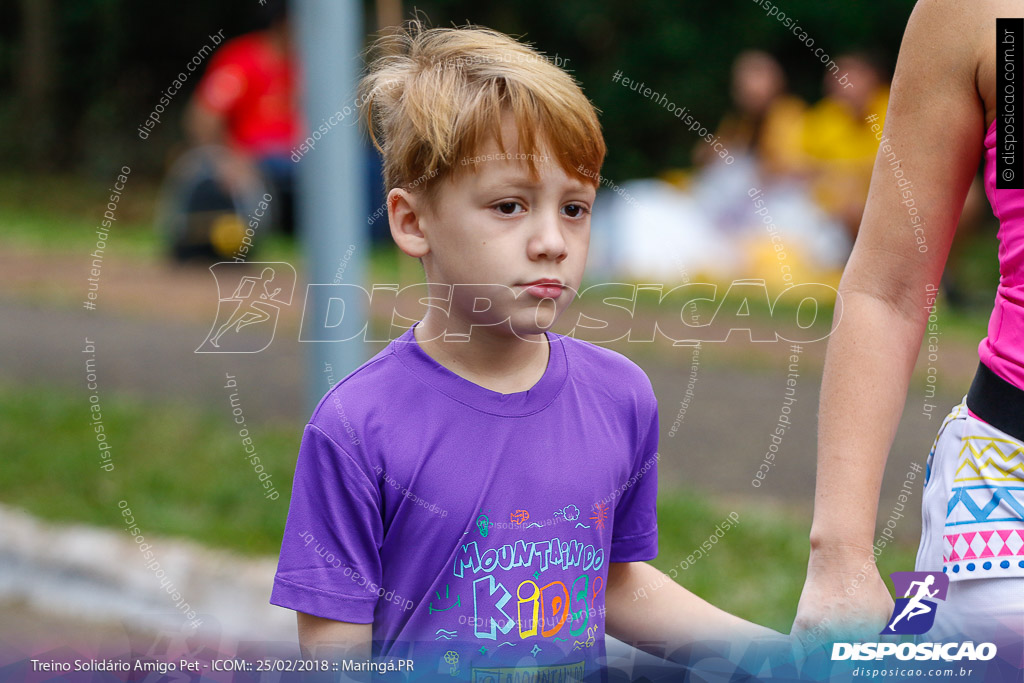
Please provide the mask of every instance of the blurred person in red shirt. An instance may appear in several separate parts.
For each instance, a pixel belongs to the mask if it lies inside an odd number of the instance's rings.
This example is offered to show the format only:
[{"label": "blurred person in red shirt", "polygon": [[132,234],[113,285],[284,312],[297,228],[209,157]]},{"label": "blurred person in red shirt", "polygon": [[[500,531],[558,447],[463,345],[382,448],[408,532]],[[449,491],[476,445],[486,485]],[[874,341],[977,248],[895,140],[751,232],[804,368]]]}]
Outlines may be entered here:
[{"label": "blurred person in red shirt", "polygon": [[262,180],[272,186],[276,222],[288,233],[294,232],[293,207],[295,164],[288,158],[303,129],[298,103],[298,66],[294,55],[286,6],[284,0],[269,0],[263,7],[267,25],[265,29],[241,35],[225,43],[214,55],[190,102],[185,121],[186,130],[193,144],[218,146],[227,152],[213,155],[217,176],[224,189],[232,193],[242,193]]}]

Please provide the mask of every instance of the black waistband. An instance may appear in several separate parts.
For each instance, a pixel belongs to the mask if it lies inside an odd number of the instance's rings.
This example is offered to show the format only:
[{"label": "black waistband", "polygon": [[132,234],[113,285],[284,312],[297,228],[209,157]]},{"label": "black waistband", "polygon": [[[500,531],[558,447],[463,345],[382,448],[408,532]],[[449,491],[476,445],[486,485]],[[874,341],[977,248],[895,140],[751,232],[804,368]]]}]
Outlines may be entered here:
[{"label": "black waistband", "polygon": [[1024,442],[1024,391],[998,376],[983,363],[980,362],[966,399],[968,408],[977,416],[992,426],[1019,440]]}]

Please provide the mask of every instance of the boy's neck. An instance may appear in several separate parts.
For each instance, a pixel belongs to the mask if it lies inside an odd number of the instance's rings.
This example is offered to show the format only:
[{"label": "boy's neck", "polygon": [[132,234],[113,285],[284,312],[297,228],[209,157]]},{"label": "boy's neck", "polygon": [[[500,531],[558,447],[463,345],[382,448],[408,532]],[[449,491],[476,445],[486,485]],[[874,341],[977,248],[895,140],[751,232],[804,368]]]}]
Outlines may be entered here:
[{"label": "boy's neck", "polygon": [[420,348],[438,363],[452,372],[484,388],[503,394],[517,393],[529,390],[542,378],[546,370],[550,351],[545,334],[522,338],[511,332],[507,325],[497,332],[492,328],[481,326],[474,328],[467,341],[445,341],[445,333],[455,334],[444,321],[439,324],[428,313],[414,329],[414,337]]}]

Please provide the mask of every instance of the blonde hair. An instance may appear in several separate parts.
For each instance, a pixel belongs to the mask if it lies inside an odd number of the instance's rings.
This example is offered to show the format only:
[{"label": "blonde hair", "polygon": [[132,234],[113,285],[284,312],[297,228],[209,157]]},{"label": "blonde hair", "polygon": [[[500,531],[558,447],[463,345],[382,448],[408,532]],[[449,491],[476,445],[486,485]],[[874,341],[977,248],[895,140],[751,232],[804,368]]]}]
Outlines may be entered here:
[{"label": "blonde hair", "polygon": [[545,141],[566,174],[593,185],[596,180],[579,169],[597,173],[607,152],[596,111],[573,78],[536,50],[497,31],[477,26],[428,29],[415,18],[395,32],[378,38],[369,50],[378,53],[359,85],[359,100],[373,144],[382,152],[386,189],[398,187],[414,189],[421,184],[429,196],[439,183],[425,181],[451,178],[461,165],[475,168],[475,164],[458,163],[479,151],[489,137],[502,146],[501,118],[509,112],[517,128],[519,150],[526,159],[531,179],[538,179],[534,153]]}]

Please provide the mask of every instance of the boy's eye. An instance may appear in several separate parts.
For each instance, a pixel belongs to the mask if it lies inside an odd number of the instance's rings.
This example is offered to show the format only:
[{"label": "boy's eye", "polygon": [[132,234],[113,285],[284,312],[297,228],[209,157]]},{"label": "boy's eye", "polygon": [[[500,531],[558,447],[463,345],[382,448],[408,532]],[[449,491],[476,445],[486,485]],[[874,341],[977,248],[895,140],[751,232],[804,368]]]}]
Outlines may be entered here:
[{"label": "boy's eye", "polygon": [[581,204],[569,204],[564,207],[564,209],[569,217],[574,218],[580,217],[589,212],[587,208]]},{"label": "boy's eye", "polygon": [[518,213],[515,209],[523,206],[518,202],[512,201],[500,202],[495,207],[500,214],[507,215],[514,215]]}]

